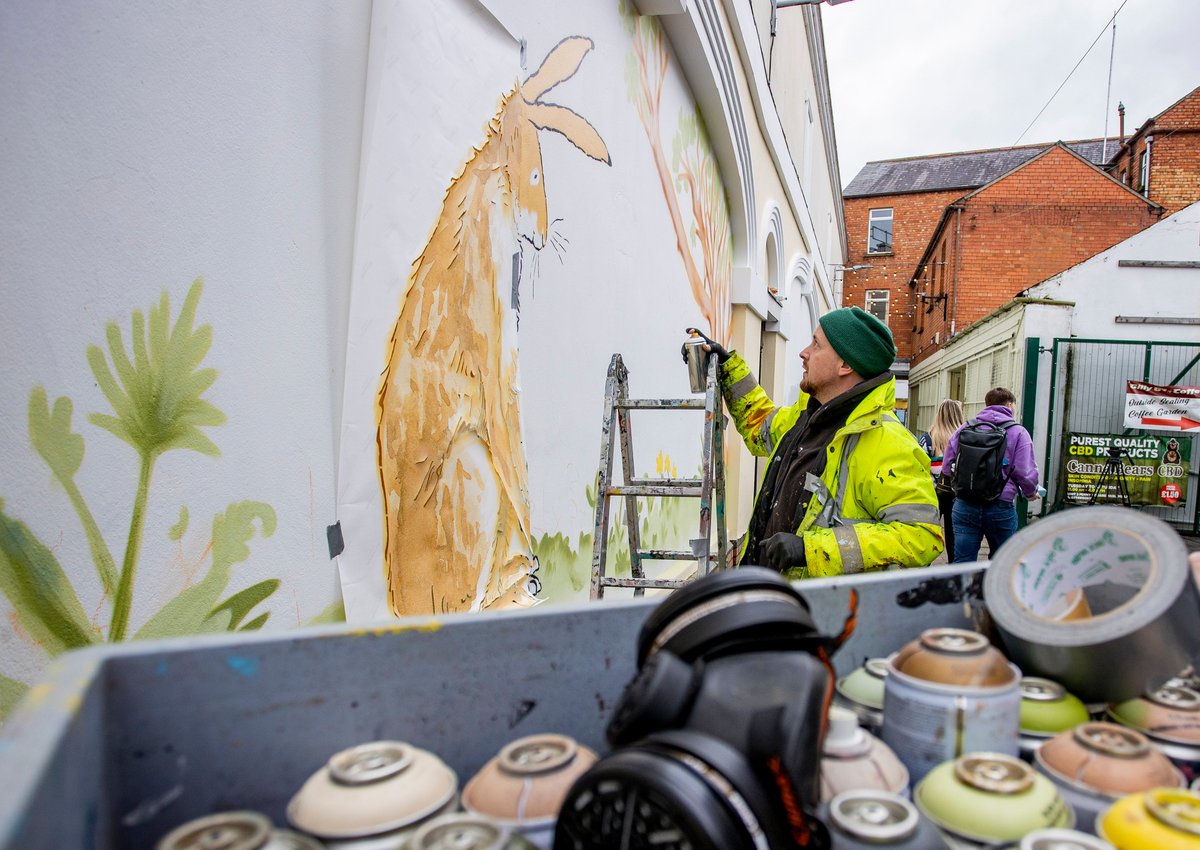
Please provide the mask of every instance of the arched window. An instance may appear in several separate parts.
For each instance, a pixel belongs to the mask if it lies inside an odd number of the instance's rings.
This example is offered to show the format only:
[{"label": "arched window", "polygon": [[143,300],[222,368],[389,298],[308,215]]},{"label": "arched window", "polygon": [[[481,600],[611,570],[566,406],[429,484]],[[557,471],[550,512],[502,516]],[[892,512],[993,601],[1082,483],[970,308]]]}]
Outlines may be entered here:
[{"label": "arched window", "polygon": [[783,271],[780,257],[783,251],[783,228],[781,211],[777,205],[772,205],[768,210],[765,230],[766,234],[764,249],[764,281],[770,293],[776,300],[781,302],[785,296]]}]

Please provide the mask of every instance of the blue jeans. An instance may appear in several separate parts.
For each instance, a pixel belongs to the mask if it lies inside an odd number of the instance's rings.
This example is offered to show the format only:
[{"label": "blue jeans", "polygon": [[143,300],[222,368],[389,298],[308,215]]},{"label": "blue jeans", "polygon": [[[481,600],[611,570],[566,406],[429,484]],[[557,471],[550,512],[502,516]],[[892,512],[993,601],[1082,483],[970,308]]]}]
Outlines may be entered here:
[{"label": "blue jeans", "polygon": [[989,558],[993,557],[998,548],[1015,533],[1017,526],[1017,513],[1013,502],[998,500],[991,503],[973,504],[957,498],[953,503],[952,518],[954,533],[954,552],[953,563],[972,562],[977,561],[982,538],[986,538],[989,546]]}]

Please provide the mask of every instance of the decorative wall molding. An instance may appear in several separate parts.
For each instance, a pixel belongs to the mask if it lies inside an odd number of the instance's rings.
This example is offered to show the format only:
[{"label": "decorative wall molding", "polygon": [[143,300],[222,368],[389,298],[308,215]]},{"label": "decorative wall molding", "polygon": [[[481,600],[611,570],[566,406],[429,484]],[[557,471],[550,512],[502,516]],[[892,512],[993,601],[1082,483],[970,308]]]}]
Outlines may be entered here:
[{"label": "decorative wall molding", "polygon": [[672,15],[660,18],[692,93],[709,129],[709,138],[719,164],[728,195],[732,236],[732,257],[736,274],[738,267],[753,265],[757,247],[757,207],[745,111],[739,91],[733,55],[726,39],[720,12],[715,0],[687,0],[687,14]]}]

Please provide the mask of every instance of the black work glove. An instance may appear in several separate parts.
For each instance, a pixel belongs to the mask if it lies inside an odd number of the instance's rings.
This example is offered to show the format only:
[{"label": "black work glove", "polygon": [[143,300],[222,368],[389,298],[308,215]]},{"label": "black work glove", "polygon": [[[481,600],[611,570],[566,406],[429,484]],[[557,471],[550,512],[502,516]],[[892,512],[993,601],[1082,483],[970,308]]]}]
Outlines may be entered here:
[{"label": "black work glove", "polygon": [[[705,344],[705,349],[716,354],[718,359],[718,363],[722,364],[729,359],[731,353],[721,345],[696,328],[686,328],[685,330],[690,334],[698,336],[704,340]],[[687,362],[686,345],[681,348],[681,354],[685,363]]]},{"label": "black work glove", "polygon": [[763,542],[761,549],[766,565],[775,570],[781,572],[791,567],[801,567],[806,565],[806,558],[804,542],[802,537],[796,534],[785,532],[778,532]]}]

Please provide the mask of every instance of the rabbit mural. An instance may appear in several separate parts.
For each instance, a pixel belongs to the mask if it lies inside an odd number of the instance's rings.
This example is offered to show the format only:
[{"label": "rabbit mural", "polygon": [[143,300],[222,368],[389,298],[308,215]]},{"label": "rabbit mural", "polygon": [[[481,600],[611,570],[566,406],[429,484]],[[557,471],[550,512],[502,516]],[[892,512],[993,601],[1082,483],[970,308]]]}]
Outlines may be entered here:
[{"label": "rabbit mural", "polygon": [[398,616],[535,604],[537,591],[536,564],[532,551],[527,473],[520,422],[516,300],[523,254],[545,248],[550,228],[538,130],[556,131],[590,158],[611,165],[607,146],[593,126],[573,110],[541,100],[547,92],[574,75],[594,42],[578,35],[559,41],[532,75],[502,99],[484,143],[471,154],[460,174],[451,182],[430,238],[413,266],[390,342],[377,402],[377,455],[385,510],[385,565],[390,609]]}]

